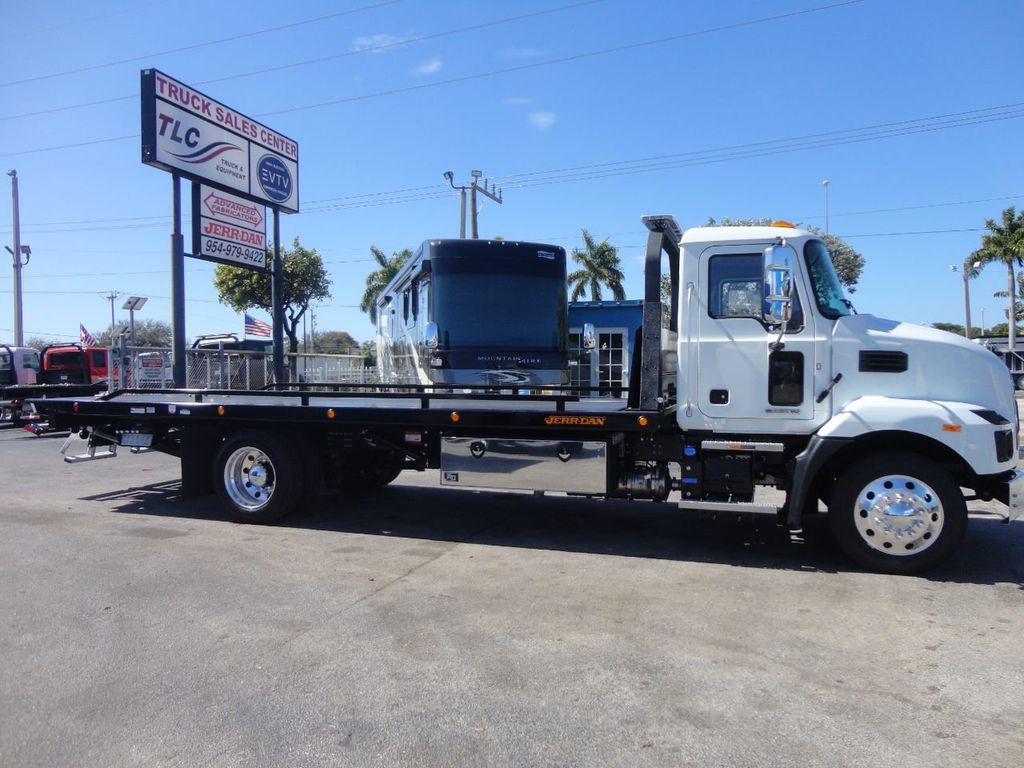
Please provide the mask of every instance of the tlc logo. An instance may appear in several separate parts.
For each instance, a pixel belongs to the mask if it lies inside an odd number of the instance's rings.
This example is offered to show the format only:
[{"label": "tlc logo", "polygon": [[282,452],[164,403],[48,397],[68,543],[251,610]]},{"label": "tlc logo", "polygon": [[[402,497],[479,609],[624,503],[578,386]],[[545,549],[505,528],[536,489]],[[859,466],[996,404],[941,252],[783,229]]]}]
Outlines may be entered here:
[{"label": "tlc logo", "polygon": [[172,141],[182,144],[190,148],[195,148],[198,144],[200,136],[200,132],[198,128],[194,127],[188,127],[182,134],[182,126],[181,121],[164,114],[159,114],[158,119],[160,122],[159,131],[159,135],[163,137],[168,135],[168,128],[170,127],[170,134],[168,138]]}]

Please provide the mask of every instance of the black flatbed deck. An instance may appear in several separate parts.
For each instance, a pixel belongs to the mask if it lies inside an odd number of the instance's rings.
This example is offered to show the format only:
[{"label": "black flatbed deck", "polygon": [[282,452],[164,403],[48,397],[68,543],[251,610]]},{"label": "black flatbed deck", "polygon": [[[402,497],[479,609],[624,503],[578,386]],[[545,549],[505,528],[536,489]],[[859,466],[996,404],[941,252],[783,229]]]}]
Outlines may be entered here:
[{"label": "black flatbed deck", "polygon": [[627,408],[624,398],[583,397],[573,394],[499,394],[480,392],[395,391],[365,392],[356,388],[327,391],[307,389],[246,391],[228,390],[123,390],[93,398],[83,397],[48,398],[34,404],[62,426],[94,425],[103,422],[173,422],[175,426],[214,421],[282,422],[295,424],[444,426],[461,429],[469,427],[560,429],[584,427],[591,431],[604,429],[615,431],[654,431],[675,421],[674,406],[660,411],[644,411]]}]

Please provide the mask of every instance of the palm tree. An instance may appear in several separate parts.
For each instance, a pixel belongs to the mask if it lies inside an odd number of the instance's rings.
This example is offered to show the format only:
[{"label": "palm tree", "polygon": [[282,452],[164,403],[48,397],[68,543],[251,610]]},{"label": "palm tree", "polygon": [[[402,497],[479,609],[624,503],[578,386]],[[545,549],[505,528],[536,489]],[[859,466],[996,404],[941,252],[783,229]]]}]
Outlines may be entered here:
[{"label": "palm tree", "polygon": [[1008,276],[1008,313],[1009,349],[1015,352],[1016,338],[1016,294],[1015,267],[1024,266],[1024,210],[1019,215],[1012,206],[1002,211],[1002,220],[999,224],[993,219],[988,219],[985,224],[990,233],[982,236],[982,247],[973,254],[973,258],[981,263],[981,267],[997,262],[1006,265]]},{"label": "palm tree", "polygon": [[598,244],[585,228],[581,232],[585,249],[572,249],[571,258],[583,267],[566,276],[571,289],[570,300],[575,301],[581,298],[589,288],[591,300],[600,301],[602,297],[601,288],[602,284],[608,287],[616,300],[625,300],[625,292],[622,285],[624,275],[620,268],[620,260],[615,247],[608,243],[607,238]]},{"label": "palm tree", "polygon": [[366,287],[360,303],[360,309],[368,314],[371,322],[376,326],[377,318],[377,312],[376,301],[383,290],[411,256],[411,249],[406,249],[396,252],[389,258],[377,246],[371,246],[370,251],[380,268],[370,273],[366,279]]}]

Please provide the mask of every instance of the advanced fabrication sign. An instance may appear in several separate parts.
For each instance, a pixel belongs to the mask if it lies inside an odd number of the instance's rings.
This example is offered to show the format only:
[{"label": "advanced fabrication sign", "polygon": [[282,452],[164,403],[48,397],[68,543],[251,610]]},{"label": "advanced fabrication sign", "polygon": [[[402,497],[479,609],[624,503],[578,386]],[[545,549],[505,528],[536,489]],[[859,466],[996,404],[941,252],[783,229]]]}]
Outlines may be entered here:
[{"label": "advanced fabrication sign", "polygon": [[195,184],[193,196],[193,257],[266,271],[271,268],[267,253],[265,206],[202,184]]},{"label": "advanced fabrication sign", "polygon": [[298,147],[296,142],[154,69],[148,69],[141,72],[142,116],[142,162],[232,192],[249,200],[293,214],[299,210],[298,177]]}]

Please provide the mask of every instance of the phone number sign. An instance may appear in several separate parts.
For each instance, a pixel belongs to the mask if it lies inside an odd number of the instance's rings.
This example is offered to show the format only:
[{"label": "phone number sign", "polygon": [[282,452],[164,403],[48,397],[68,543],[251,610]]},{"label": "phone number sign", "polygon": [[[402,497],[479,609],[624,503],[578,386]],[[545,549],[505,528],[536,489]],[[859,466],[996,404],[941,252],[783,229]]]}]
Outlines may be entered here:
[{"label": "phone number sign", "polygon": [[233,193],[254,202],[291,213],[299,211],[298,172],[298,146],[296,142],[153,68],[141,72],[142,116],[142,162]]},{"label": "phone number sign", "polygon": [[193,257],[259,270],[270,271],[271,265],[267,254],[265,206],[203,184],[194,184],[193,189]]}]

